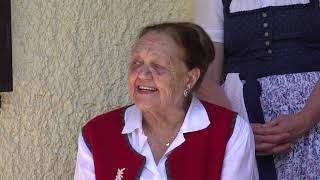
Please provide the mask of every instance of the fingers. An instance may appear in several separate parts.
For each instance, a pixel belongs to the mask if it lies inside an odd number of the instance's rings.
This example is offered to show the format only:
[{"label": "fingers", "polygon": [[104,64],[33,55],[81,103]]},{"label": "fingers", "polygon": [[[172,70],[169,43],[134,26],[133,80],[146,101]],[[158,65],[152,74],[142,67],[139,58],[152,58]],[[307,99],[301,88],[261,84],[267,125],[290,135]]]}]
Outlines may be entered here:
[{"label": "fingers", "polygon": [[279,121],[276,119],[272,121],[264,124],[258,123],[250,123],[251,127],[254,128],[264,128],[273,127],[279,124]]},{"label": "fingers", "polygon": [[279,119],[275,119],[267,123],[263,124],[263,127],[268,128],[270,128],[278,125],[280,120]]},{"label": "fingers", "polygon": [[271,149],[265,148],[264,151],[261,147],[261,150],[258,150],[256,147],[256,155],[263,156],[267,155],[278,154],[285,153],[289,151],[293,148],[293,145],[290,143],[284,143],[286,144],[282,144],[275,146]]},{"label": "fingers", "polygon": [[270,122],[265,124],[261,124],[253,123],[251,125],[254,135],[255,142],[256,148],[256,155],[262,155],[260,156],[278,154],[289,152],[288,151],[293,148],[292,139],[292,134],[290,130],[291,129],[293,129],[288,126],[288,121],[290,121],[290,117],[285,115],[280,115],[280,116],[276,118]]},{"label": "fingers", "polygon": [[273,148],[272,152],[273,150],[273,154],[277,154],[289,152],[287,151],[291,150],[292,145],[291,143],[287,143],[285,144],[281,144],[277,146],[274,148]]},{"label": "fingers", "polygon": [[280,115],[280,116],[276,118],[271,121],[264,124],[255,123],[251,123],[251,126],[253,130],[255,133],[263,135],[268,134],[277,134],[285,131],[284,127],[281,124],[288,119],[288,117],[284,115]]},{"label": "fingers", "polygon": [[279,144],[288,143],[290,141],[290,137],[291,137],[289,133],[282,133],[280,134],[264,135],[254,134],[255,143],[264,143]]},{"label": "fingers", "polygon": [[275,146],[276,148],[276,145],[275,144],[267,143],[257,143],[255,147],[257,153],[258,152],[269,152],[270,150],[270,153]]},{"label": "fingers", "polygon": [[279,134],[285,132],[281,127],[277,126],[276,127],[266,128],[252,128],[254,134],[265,135],[275,134]]},{"label": "fingers", "polygon": [[260,124],[261,125],[255,124],[251,124],[252,129],[254,134],[265,135],[276,134],[280,134],[284,132],[286,132],[286,130],[281,126],[277,124],[271,124],[273,125],[267,124],[268,125],[262,124],[264,125]]}]

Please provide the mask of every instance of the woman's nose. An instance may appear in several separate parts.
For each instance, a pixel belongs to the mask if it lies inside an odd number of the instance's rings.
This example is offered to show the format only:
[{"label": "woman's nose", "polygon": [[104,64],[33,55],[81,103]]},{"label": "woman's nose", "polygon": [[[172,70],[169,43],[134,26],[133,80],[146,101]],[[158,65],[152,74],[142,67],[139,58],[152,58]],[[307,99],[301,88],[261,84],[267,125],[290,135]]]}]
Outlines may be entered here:
[{"label": "woman's nose", "polygon": [[139,74],[138,73],[139,78],[148,79],[152,79],[152,71],[151,67],[147,65],[143,65],[140,69]]}]

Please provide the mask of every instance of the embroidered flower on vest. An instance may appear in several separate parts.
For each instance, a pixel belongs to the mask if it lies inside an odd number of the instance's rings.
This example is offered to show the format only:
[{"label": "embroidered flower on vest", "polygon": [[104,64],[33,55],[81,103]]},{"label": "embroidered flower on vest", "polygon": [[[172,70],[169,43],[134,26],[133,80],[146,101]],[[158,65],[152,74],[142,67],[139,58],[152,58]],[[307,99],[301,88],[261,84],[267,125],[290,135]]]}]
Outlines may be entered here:
[{"label": "embroidered flower on vest", "polygon": [[119,169],[118,167],[117,172],[117,174],[115,178],[115,180],[122,180],[123,178],[123,176],[125,168]]}]

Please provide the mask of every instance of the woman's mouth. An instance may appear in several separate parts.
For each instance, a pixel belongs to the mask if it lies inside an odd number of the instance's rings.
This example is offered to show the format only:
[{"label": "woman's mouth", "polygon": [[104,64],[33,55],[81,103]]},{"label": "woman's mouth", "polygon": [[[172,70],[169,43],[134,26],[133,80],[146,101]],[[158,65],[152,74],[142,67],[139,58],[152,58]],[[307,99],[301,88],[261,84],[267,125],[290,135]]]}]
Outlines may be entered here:
[{"label": "woman's mouth", "polygon": [[158,91],[158,89],[153,87],[148,86],[138,85],[137,89],[139,93],[153,93]]}]

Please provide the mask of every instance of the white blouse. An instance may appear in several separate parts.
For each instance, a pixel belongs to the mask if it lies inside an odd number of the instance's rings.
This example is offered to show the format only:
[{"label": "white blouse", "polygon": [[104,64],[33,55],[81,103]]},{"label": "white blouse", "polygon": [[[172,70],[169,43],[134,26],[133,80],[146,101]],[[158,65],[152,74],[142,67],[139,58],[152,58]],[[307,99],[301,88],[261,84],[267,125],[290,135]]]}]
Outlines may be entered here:
[{"label": "white blouse", "polygon": [[[224,31],[223,24],[224,19],[223,12],[223,7],[222,0],[195,0],[194,2],[195,10],[194,21],[198,24],[204,28],[214,42],[223,42],[223,29]],[[266,7],[273,6],[282,6],[296,4],[306,4],[310,2],[309,0],[233,0],[231,3],[229,8],[231,13],[236,12],[243,11],[247,11]]]},{"label": "white blouse", "polygon": [[[207,113],[200,101],[194,97],[189,108],[179,133],[160,160],[158,164],[155,163],[150,147],[147,141],[147,136],[143,133],[142,124],[142,115],[140,110],[136,106],[132,106],[127,109],[125,113],[125,125],[121,134],[128,134],[129,141],[133,148],[142,155],[146,157],[146,163],[141,175],[140,180],[166,180],[167,178],[165,167],[165,162],[170,154],[175,148],[184,143],[185,139],[183,133],[191,132],[201,130],[207,128],[210,123]],[[237,117],[233,133],[227,144],[223,165],[221,177],[221,180],[258,180],[258,175],[255,157],[254,146],[254,138],[248,122],[239,116]],[[83,139],[82,135],[80,135],[78,143],[78,150],[75,174],[74,179],[77,180],[93,180],[95,179],[93,158]],[[125,169],[123,173],[125,174]]]}]

